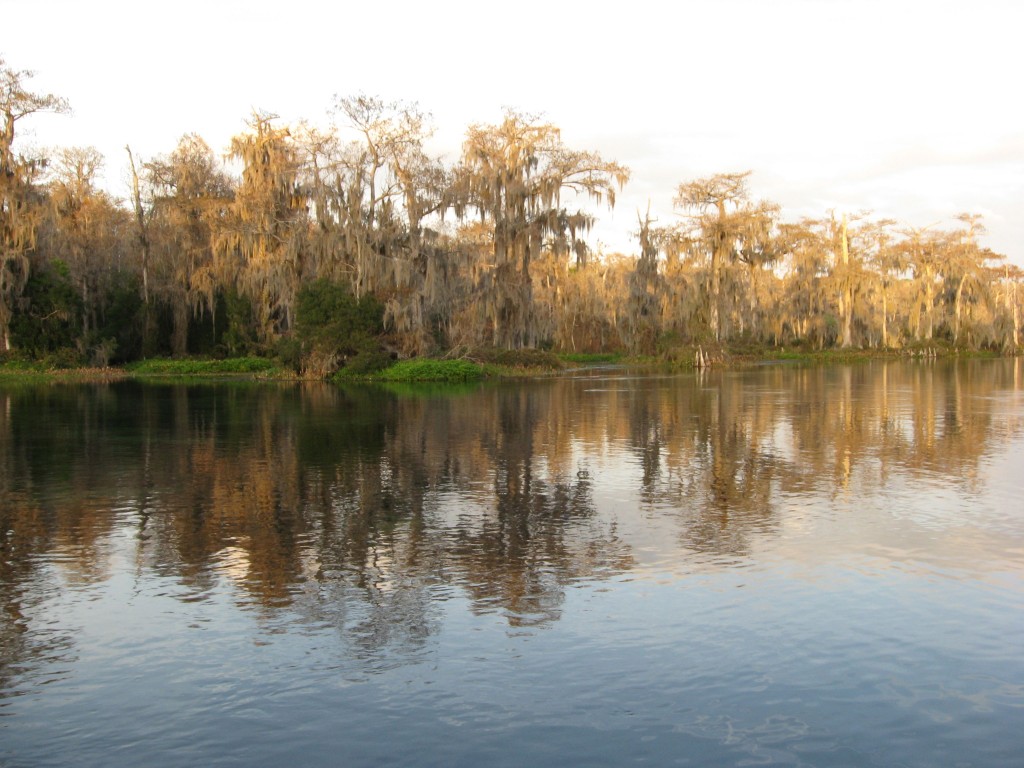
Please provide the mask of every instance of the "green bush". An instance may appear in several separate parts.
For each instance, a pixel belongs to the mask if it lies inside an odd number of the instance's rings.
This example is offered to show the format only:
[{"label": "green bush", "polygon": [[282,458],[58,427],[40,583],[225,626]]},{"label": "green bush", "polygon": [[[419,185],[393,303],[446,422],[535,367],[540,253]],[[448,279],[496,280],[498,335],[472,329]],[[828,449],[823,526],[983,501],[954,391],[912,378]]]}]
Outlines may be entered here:
[{"label": "green bush", "polygon": [[251,300],[232,289],[218,295],[218,321],[225,329],[216,337],[216,349],[226,357],[236,358],[248,355],[256,349],[256,337]]},{"label": "green bush", "polygon": [[53,351],[43,356],[40,361],[47,368],[53,370],[66,370],[76,368],[81,366],[83,362],[82,356],[74,349],[65,347]]},{"label": "green bush", "polygon": [[[363,355],[379,352],[378,336],[383,332],[383,306],[370,294],[357,299],[343,286],[324,279],[319,279],[301,288],[297,297],[295,317],[295,337],[299,344],[299,369],[325,375],[331,372],[324,368],[329,364],[336,367],[338,361],[349,358],[349,366]],[[373,367],[375,358],[363,358],[359,365]]]},{"label": "green bush", "polygon": [[142,301],[140,284],[137,277],[124,270],[117,270],[110,275],[105,298],[97,327],[84,341],[84,347],[88,349],[89,363],[100,367],[112,363],[122,363],[131,359],[137,359],[142,352],[146,322],[146,308]]},{"label": "green bush", "polygon": [[16,348],[36,356],[43,356],[56,350],[75,346],[81,331],[82,303],[79,295],[72,283],[68,267],[63,261],[55,260],[31,272],[22,296],[21,309],[14,314],[10,323],[11,341]]},{"label": "green bush", "polygon": [[275,354],[282,365],[297,373],[301,372],[302,368],[303,348],[301,341],[293,335],[283,336],[277,341],[275,348]]}]

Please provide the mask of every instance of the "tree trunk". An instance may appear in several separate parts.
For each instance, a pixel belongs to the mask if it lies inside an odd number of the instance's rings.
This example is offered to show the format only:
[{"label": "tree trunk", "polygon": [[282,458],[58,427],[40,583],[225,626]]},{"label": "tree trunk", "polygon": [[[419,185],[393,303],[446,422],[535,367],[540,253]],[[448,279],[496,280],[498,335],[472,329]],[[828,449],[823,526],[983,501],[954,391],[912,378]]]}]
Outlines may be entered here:
[{"label": "tree trunk", "polygon": [[142,277],[143,303],[149,307],[149,284],[148,275],[149,253],[149,242],[144,213],[141,200],[138,176],[133,156],[130,147],[126,145],[125,149],[129,157],[132,180],[132,197],[138,230],[137,234],[141,249],[142,263]]},{"label": "tree trunk", "polygon": [[725,234],[721,228],[724,224],[726,214],[724,201],[720,199],[718,203],[719,229],[711,257],[711,294],[709,324],[714,338],[717,342],[721,341],[720,300],[720,272],[722,263],[728,255],[726,251],[728,245]]},{"label": "tree trunk", "polygon": [[959,282],[955,296],[954,323],[954,343],[958,343],[960,338],[961,321],[962,311],[962,299],[963,291],[967,278],[967,274],[964,274]]},{"label": "tree trunk", "polygon": [[882,348],[885,349],[889,348],[887,321],[887,292],[883,282],[882,297],[882,317],[881,340]]},{"label": "tree trunk", "polygon": [[172,354],[176,357],[184,357],[187,353],[187,344],[189,320],[189,307],[181,301],[174,306],[173,313],[173,325],[171,337]]},{"label": "tree trunk", "polygon": [[841,347],[846,348],[852,346],[852,313],[853,297],[852,282],[850,272],[849,246],[847,228],[847,218],[844,213],[841,228],[841,241],[840,246],[842,285],[839,304],[842,318],[842,332]]}]

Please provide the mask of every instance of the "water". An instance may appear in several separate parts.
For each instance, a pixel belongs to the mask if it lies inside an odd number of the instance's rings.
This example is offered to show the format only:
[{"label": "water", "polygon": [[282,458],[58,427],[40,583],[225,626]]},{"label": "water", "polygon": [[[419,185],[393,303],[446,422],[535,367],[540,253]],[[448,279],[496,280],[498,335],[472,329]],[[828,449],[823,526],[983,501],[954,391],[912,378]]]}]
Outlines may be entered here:
[{"label": "water", "polygon": [[1024,503],[1024,360],[796,368],[785,366],[669,377],[600,372],[558,380],[458,388],[351,388],[231,383],[199,385],[0,386],[0,766],[621,766],[625,765],[1000,766],[1016,764],[1024,752]]}]

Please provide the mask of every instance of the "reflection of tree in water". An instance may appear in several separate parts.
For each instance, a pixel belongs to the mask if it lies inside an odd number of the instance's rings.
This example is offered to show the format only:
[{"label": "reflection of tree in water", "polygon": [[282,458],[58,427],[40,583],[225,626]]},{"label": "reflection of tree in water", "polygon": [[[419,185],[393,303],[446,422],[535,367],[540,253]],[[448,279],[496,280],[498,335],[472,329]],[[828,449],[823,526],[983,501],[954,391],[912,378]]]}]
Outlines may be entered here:
[{"label": "reflection of tree in water", "polygon": [[575,470],[568,454],[572,441],[565,439],[574,404],[562,400],[563,387],[505,387],[493,393],[494,405],[482,409],[495,420],[484,432],[483,445],[493,464],[494,505],[478,518],[464,520],[458,529],[459,541],[456,551],[462,559],[476,604],[481,607],[497,600],[513,625],[539,624],[559,616],[566,586],[576,579],[601,577],[628,569],[632,563],[628,548],[616,535],[615,530],[594,520],[593,486],[585,469]]},{"label": "reflection of tree in water", "polygon": [[765,438],[764,403],[743,401],[743,381],[732,375],[717,372],[701,375],[692,385],[668,387],[649,382],[632,393],[630,407],[630,443],[642,467],[641,498],[645,505],[672,511],[682,525],[681,544],[689,550],[716,555],[743,555],[749,551],[749,538],[769,530],[773,524],[773,485],[779,472],[786,469]]},{"label": "reflection of tree in water", "polygon": [[1019,390],[1021,360],[1011,359],[995,361],[945,361],[794,370],[794,395],[779,418],[790,425],[799,472],[787,478],[782,490],[795,491],[823,486],[834,495],[853,495],[883,488],[894,473],[954,483],[970,493],[977,480],[979,463],[993,439],[997,439],[996,414],[1005,419],[1006,414],[992,397],[995,392]]},{"label": "reflection of tree in water", "polygon": [[[595,532],[582,523],[592,514],[593,504],[586,479],[574,477],[572,482],[546,476],[533,449],[547,409],[537,402],[540,392],[506,390],[485,392],[474,400],[438,396],[391,401],[382,456],[352,475],[352,486],[334,488],[342,494],[344,514],[330,518],[332,525],[344,527],[339,537],[322,551],[332,553],[335,571],[344,562],[371,584],[383,574],[389,585],[400,583],[403,589],[387,593],[408,595],[425,585],[423,605],[433,605],[436,590],[456,586],[468,594],[477,610],[503,609],[512,625],[541,622],[556,618],[566,584],[622,557],[622,547],[595,540]],[[430,621],[415,621],[416,626],[428,626]],[[490,478],[490,490],[480,481]]]},{"label": "reflection of tree in water", "polygon": [[606,483],[585,471],[627,441],[637,463],[618,469],[649,513],[678,519],[686,550],[740,557],[776,525],[780,495],[872,493],[897,473],[933,477],[968,487],[993,439],[1008,439],[1023,427],[1006,415],[997,395],[1020,390],[1021,361],[714,372],[698,380],[630,380],[598,393],[593,384],[570,380],[485,388],[457,395],[393,393],[377,388],[297,387],[272,385],[46,387],[0,390],[0,662],[3,676],[28,660],[67,651],[67,644],[32,634],[34,614],[55,584],[104,580],[110,570],[110,552],[127,523],[135,526],[136,573],[176,579],[189,599],[229,588],[245,610],[256,610],[270,628],[298,613],[312,626],[331,627],[357,655],[378,661],[413,655],[440,626],[443,601],[466,597],[477,612],[496,611],[513,626],[550,622],[560,616],[566,588],[575,580],[603,578],[632,568],[631,548],[595,510]]},{"label": "reflection of tree in water", "polygon": [[[97,434],[111,407],[110,393],[103,386],[84,399],[76,387],[18,387],[0,391],[0,698],[9,694],[13,681],[23,674],[34,674],[45,662],[65,659],[75,651],[71,629],[40,626],[35,620],[44,605],[68,586],[93,584],[107,578],[107,544],[115,528],[106,495],[97,496],[94,486],[102,475],[106,456]],[[74,455],[83,444],[91,448],[83,458]]]},{"label": "reflection of tree in water", "polygon": [[715,371],[699,376],[693,386],[654,387],[636,396],[629,423],[631,444],[642,466],[641,497],[650,507],[671,510],[681,519],[683,546],[703,552],[736,555],[747,553],[751,541],[776,527],[778,499],[822,492],[833,497],[861,498],[884,490],[895,473],[955,484],[970,493],[979,477],[978,465],[992,439],[999,439],[996,417],[1019,433],[990,394],[1021,389],[1021,360],[817,367],[787,370],[775,368],[744,372]]}]

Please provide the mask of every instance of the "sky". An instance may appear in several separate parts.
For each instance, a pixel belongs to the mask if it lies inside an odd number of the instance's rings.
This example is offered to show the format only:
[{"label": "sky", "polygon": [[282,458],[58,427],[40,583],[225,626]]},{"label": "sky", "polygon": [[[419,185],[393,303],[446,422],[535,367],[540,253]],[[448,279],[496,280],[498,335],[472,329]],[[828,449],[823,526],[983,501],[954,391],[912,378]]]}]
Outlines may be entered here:
[{"label": "sky", "polygon": [[785,220],[867,211],[911,227],[954,227],[957,213],[981,213],[987,232],[981,242],[1024,267],[1024,43],[1024,4],[1016,0],[761,0],[578,2],[572,0],[337,2],[43,0],[0,0],[0,53],[9,67],[35,71],[29,87],[69,99],[72,115],[34,115],[18,124],[20,147],[96,146],[106,157],[103,186],[117,198],[129,196],[126,144],[143,160],[171,152],[185,133],[196,133],[222,153],[256,108],[279,115],[282,125],[304,120],[327,127],[334,97],[362,94],[417,104],[434,117],[433,152],[455,162],[468,125],[498,123],[507,107],[538,115],[558,126],[567,147],[595,151],[630,168],[632,176],[612,211],[601,207],[591,243],[607,251],[636,252],[637,217],[648,209],[660,225],[679,220],[672,202],[678,184],[719,173],[752,171],[748,184],[752,197],[779,203]]}]

